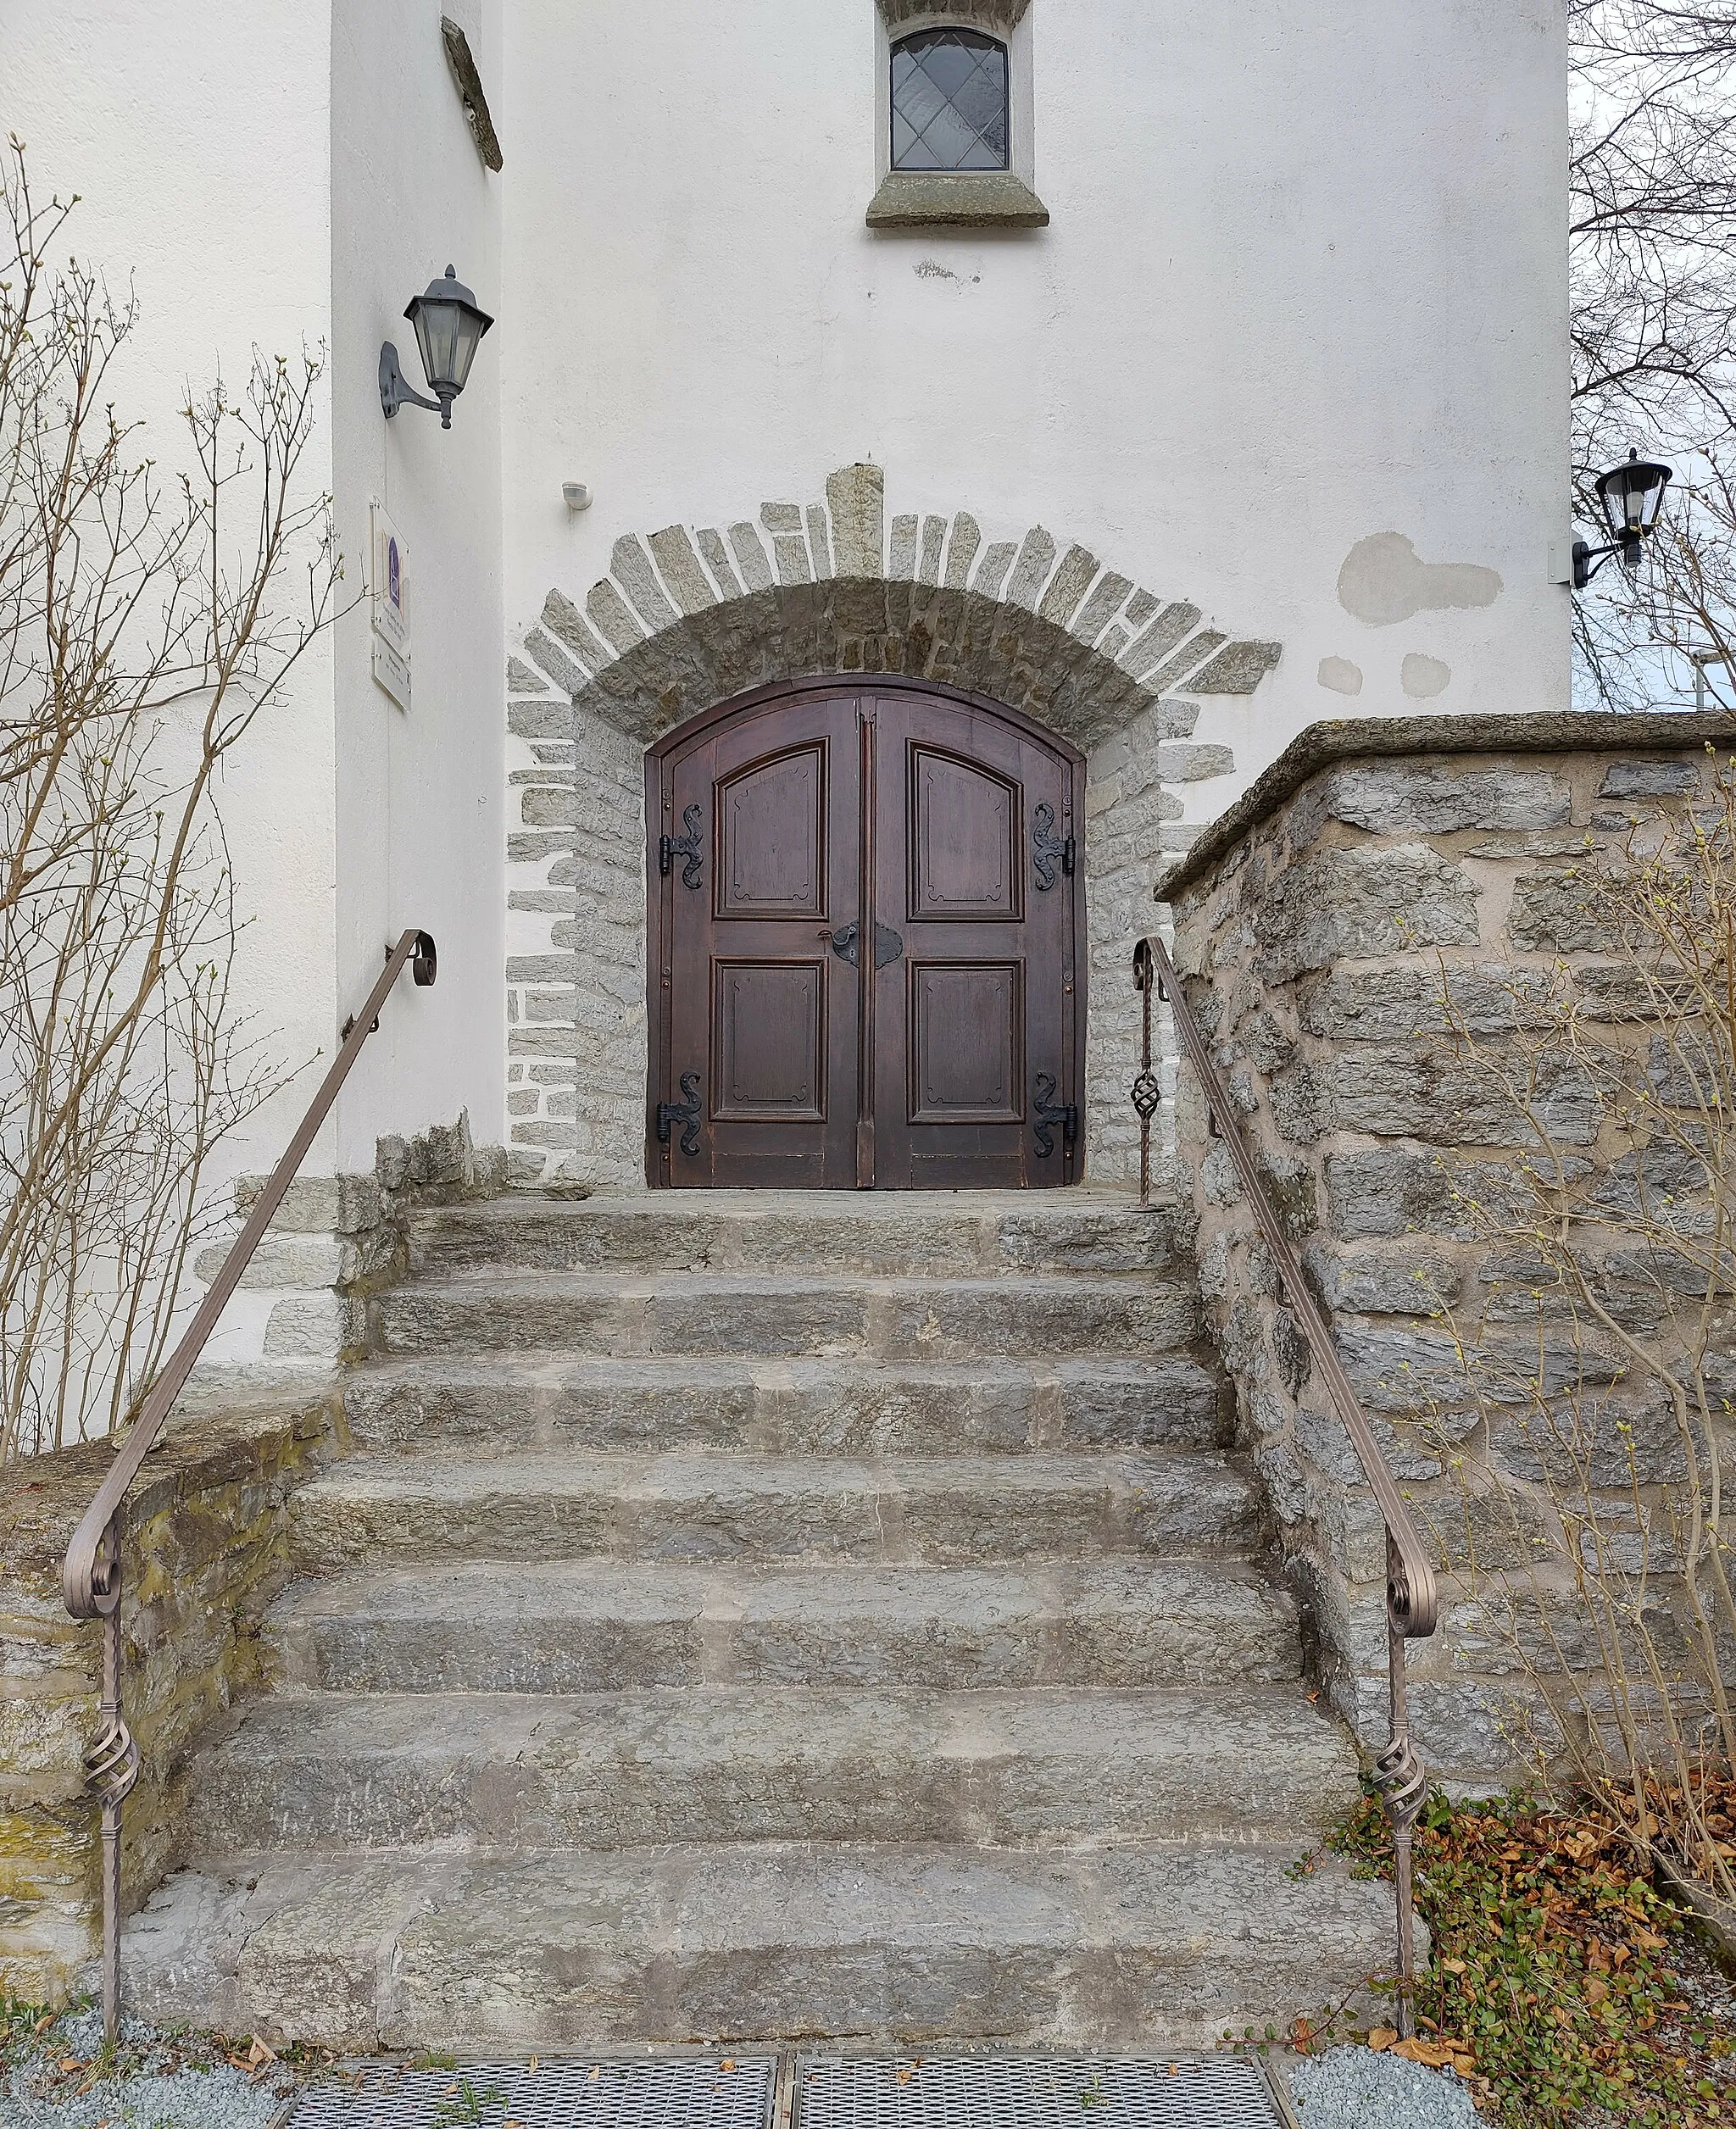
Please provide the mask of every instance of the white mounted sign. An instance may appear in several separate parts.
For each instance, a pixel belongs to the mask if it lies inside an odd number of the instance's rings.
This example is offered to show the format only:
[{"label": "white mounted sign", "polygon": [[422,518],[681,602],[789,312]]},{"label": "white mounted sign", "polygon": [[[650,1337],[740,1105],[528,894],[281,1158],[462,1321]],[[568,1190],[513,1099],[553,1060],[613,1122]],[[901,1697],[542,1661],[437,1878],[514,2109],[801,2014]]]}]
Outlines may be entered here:
[{"label": "white mounted sign", "polygon": [[405,710],[411,705],[410,640],[407,614],[408,564],[404,544],[382,505],[376,500],[371,505],[372,576],[371,580],[372,670],[375,681]]}]

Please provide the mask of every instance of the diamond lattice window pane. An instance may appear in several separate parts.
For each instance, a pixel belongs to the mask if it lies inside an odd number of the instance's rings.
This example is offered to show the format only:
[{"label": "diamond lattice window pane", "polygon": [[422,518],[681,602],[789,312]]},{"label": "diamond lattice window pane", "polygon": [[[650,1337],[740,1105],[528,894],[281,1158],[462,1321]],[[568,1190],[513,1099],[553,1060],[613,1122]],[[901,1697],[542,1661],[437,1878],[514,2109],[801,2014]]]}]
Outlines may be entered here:
[{"label": "diamond lattice window pane", "polygon": [[894,47],[892,62],[893,167],[897,170],[974,170],[1004,169],[1009,167],[1008,69],[1006,48],[994,39],[968,30],[944,29],[916,33]]}]

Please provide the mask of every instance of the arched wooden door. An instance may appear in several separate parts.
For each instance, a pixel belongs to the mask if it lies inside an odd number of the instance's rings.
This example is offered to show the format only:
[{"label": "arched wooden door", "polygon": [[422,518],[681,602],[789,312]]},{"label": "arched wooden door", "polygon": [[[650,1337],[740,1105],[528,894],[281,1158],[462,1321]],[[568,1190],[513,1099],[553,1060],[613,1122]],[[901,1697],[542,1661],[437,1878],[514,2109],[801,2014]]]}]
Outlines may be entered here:
[{"label": "arched wooden door", "polygon": [[1072,750],[1010,711],[953,691],[886,679],[817,681],[763,692],[682,727],[653,748],[647,763],[651,1020],[648,1172],[654,1185],[913,1188],[1058,1187],[1078,1178],[1085,996],[1083,878],[1076,855],[1084,764]]}]

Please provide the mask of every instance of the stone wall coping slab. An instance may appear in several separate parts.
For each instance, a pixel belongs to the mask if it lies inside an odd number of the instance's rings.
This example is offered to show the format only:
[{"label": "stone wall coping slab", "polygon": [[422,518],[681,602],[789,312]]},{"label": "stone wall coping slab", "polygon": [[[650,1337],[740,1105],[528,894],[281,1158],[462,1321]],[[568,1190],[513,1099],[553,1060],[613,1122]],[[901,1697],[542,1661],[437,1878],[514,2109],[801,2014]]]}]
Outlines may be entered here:
[{"label": "stone wall coping slab", "polygon": [[1736,747],[1736,718],[1724,712],[1591,713],[1561,712],[1322,720],[1306,728],[1198,840],[1155,890],[1155,898],[1167,903],[1207,876],[1225,857],[1323,769],[1349,762],[1440,755],[1679,752],[1711,745]]}]

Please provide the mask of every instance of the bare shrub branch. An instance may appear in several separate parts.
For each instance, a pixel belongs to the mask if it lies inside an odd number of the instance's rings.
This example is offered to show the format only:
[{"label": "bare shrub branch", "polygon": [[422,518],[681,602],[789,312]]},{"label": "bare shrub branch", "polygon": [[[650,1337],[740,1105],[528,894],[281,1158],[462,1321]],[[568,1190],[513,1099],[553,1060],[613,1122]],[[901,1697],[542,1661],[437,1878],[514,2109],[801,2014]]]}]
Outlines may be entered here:
[{"label": "bare shrub branch", "polygon": [[245,391],[233,398],[221,381],[183,409],[190,471],[166,479],[110,397],[111,375],[133,331],[136,314],[63,247],[73,202],[37,201],[15,139],[0,193],[0,1455],[53,1446],[125,1422],[164,1354],[191,1250],[209,1222],[201,1181],[212,1148],[258,1107],[278,1079],[260,1043],[236,1018],[231,989],[242,925],[214,794],[217,772],[334,617],[341,574],[331,542],[328,498],[303,492],[321,363],[256,358]]}]

